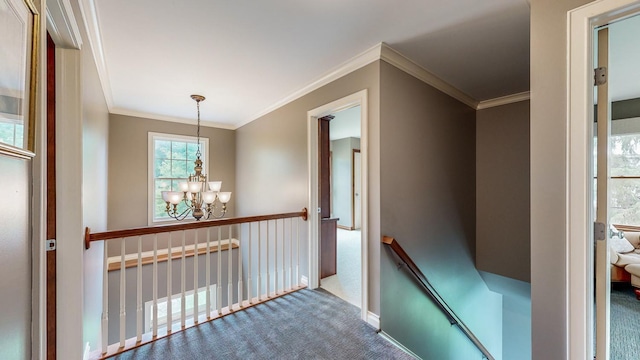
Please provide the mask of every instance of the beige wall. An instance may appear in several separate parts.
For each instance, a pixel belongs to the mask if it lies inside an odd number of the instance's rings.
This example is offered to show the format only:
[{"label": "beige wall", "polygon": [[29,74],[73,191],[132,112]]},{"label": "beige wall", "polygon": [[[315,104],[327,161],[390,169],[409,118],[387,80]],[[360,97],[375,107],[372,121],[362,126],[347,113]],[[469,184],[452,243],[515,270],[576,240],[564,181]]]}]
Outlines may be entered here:
[{"label": "beige wall", "polygon": [[565,237],[566,231],[566,149],[567,145],[566,120],[566,77],[567,11],[589,2],[585,0],[556,1],[552,0],[531,0],[531,7],[531,280],[532,320],[532,359],[564,359],[566,355],[567,315],[566,270],[567,266]]},{"label": "beige wall", "polygon": [[[475,110],[383,61],[380,76],[381,232],[396,239],[427,277],[440,294],[497,359],[502,359],[502,297],[489,290],[475,268]],[[481,358],[480,353],[462,333],[453,329],[444,315],[424,293],[405,268],[397,268],[398,258],[385,246],[380,257],[381,289],[381,329],[424,359],[464,359]]]},{"label": "beige wall", "polygon": [[[196,135],[196,126],[192,125],[120,115],[111,114],[109,124],[109,175],[108,228],[112,230],[123,229],[135,227],[144,227],[148,225],[148,133],[153,132],[192,136]],[[235,201],[235,156],[236,152],[235,139],[235,131],[209,127],[201,127],[201,137],[209,139],[209,179],[223,181],[223,191],[230,191],[234,193],[228,206],[229,212],[227,217],[234,217]]]},{"label": "beige wall", "polygon": [[[239,215],[243,215],[296,211],[303,207],[309,206],[308,184],[309,180],[307,152],[307,111],[313,109],[364,89],[368,89],[369,141],[369,240],[369,311],[379,314],[379,210],[379,159],[379,117],[378,113],[379,69],[380,62],[377,61],[326,85],[238,129],[237,134],[237,193],[236,201]],[[301,265],[303,275],[308,276],[308,261],[303,257]],[[307,231],[306,226],[300,230],[305,239]],[[302,249],[303,255],[308,253],[307,243]]]},{"label": "beige wall", "polygon": [[516,103],[480,110],[476,113],[476,265],[479,270],[485,271],[523,281],[530,282],[530,220],[529,101],[522,101]]}]

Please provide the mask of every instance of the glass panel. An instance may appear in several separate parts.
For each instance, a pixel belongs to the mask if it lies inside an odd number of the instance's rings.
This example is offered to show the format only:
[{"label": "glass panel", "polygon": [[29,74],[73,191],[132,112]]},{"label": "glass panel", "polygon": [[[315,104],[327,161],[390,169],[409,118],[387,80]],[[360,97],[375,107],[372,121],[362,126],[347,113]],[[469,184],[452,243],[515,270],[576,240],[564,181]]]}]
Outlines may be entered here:
[{"label": "glass panel", "polygon": [[164,158],[166,159],[171,157],[171,141],[165,140],[155,140],[155,157],[158,158]]},{"label": "glass panel", "polygon": [[15,125],[15,132],[16,136],[15,141],[15,146],[22,148],[24,147],[24,125],[22,124],[17,124],[19,125]]},{"label": "glass panel", "polygon": [[15,128],[14,124],[8,123],[0,122],[0,142],[5,143],[10,145],[14,145],[15,143]]},{"label": "glass panel", "polygon": [[611,197],[610,202],[610,213],[611,223],[616,224],[631,225],[640,226],[640,179],[611,179],[609,183]]},{"label": "glass panel", "polygon": [[197,144],[195,143],[188,143],[187,146],[187,159],[188,159],[192,162],[196,159],[196,155],[198,148]]},{"label": "glass panel", "polygon": [[610,173],[611,176],[640,176],[640,134],[626,134],[624,135],[611,136],[611,140]]},{"label": "glass panel", "polygon": [[171,161],[168,159],[157,158],[153,161],[155,162],[154,169],[154,177],[157,178],[168,178],[172,177],[171,170]]},{"label": "glass panel", "polygon": [[171,164],[172,166],[172,176],[170,177],[177,178],[184,178],[188,177],[187,162],[184,160],[172,160]]},{"label": "glass panel", "polygon": [[158,198],[162,198],[161,192],[164,191],[171,191],[171,181],[173,180],[167,179],[156,179],[155,182],[155,197]]},{"label": "glass panel", "polygon": [[156,198],[155,201],[155,218],[168,218],[168,216],[165,210],[166,210],[166,203],[161,199],[163,198]]},{"label": "glass panel", "polygon": [[174,142],[176,141],[172,142],[172,159],[177,160],[186,160],[187,156],[187,146],[186,142]]}]

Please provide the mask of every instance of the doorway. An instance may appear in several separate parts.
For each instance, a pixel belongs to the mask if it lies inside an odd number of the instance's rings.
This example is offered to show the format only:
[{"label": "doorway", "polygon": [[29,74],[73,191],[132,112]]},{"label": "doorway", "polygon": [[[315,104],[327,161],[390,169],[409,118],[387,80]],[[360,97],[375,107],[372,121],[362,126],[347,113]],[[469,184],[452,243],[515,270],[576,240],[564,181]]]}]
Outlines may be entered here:
[{"label": "doorway", "polygon": [[[321,271],[320,287],[347,301],[358,307],[361,307],[361,244],[362,240],[361,229],[361,207],[360,203],[361,181],[361,109],[360,104],[352,107],[332,113],[324,118],[332,117],[329,123],[327,145],[330,150],[329,173],[330,184],[327,196],[329,200],[329,218],[336,222],[336,229],[321,226],[321,242],[331,238],[335,242],[335,252],[334,256],[335,270],[324,277]],[[325,236],[324,231],[335,231],[335,236]],[[324,252],[321,251],[321,262],[324,262]],[[319,141],[323,141],[322,135]],[[326,196],[321,193],[321,197]]]},{"label": "doorway", "polygon": [[[567,179],[568,201],[566,242],[569,262],[567,287],[568,301],[571,305],[568,309],[568,357],[573,358],[593,358],[594,349],[600,349],[597,358],[603,360],[608,358],[607,346],[603,343],[600,335],[594,345],[594,314],[595,308],[593,298],[583,296],[594,291],[594,215],[593,146],[594,102],[592,89],[595,62],[593,58],[595,29],[633,15],[640,9],[640,1],[630,0],[604,0],[585,5],[569,12],[568,21],[569,38],[568,43],[568,84],[568,131],[567,136],[568,152],[567,163],[568,175]],[[607,230],[606,225],[603,230],[606,239]],[[599,326],[607,323],[600,321]]]},{"label": "doorway", "polygon": [[361,310],[361,319],[368,321],[368,239],[368,187],[367,168],[368,150],[367,89],[358,92],[312,110],[308,111],[308,149],[309,179],[309,209],[318,209],[309,213],[309,273],[308,284],[310,288],[320,287],[320,241],[321,215],[319,187],[319,132],[318,119],[349,109],[359,106],[360,110],[360,128],[361,188],[359,194],[361,200],[360,209],[360,289],[361,299],[358,305]]}]

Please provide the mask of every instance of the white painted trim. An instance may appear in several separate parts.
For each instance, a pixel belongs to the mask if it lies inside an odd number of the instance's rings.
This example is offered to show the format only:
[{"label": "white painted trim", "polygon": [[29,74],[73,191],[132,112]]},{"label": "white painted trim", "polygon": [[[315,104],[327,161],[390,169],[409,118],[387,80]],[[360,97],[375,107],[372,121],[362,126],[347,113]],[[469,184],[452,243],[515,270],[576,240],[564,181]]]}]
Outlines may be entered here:
[{"label": "white painted trim", "polygon": [[530,98],[530,93],[529,91],[523,92],[509,95],[487,100],[480,101],[477,106],[476,110],[480,110],[509,104],[529,100]]},{"label": "white painted trim", "polygon": [[421,358],[402,344],[387,334],[383,331],[379,331],[379,335],[403,351],[416,359],[421,359]]},{"label": "white painted trim", "polygon": [[69,0],[46,0],[46,6],[47,28],[57,47],[80,49],[82,45],[82,38]]},{"label": "white painted trim", "polygon": [[300,279],[300,283],[305,286],[308,286],[309,282],[308,283],[308,278],[306,276],[302,275]]},{"label": "white painted trim", "polygon": [[477,109],[478,101],[452,85],[448,83],[396,50],[390,47],[386,43],[381,43],[381,59],[415,77],[429,85],[458,100],[472,108]]},{"label": "white painted trim", "polygon": [[82,195],[82,161],[83,151],[82,142],[81,65],[82,61],[80,51],[56,48],[56,94],[64,94],[63,101],[57,102],[56,117],[56,205],[57,219],[56,223],[57,231],[56,269],[57,273],[57,303],[65,306],[57,306],[57,356],[61,359],[72,359],[80,357],[84,350],[83,333],[83,287],[84,237]]},{"label": "white painted trim", "polygon": [[584,295],[593,293],[593,265],[592,200],[592,163],[593,99],[592,89],[593,49],[593,29],[597,26],[628,16],[640,8],[640,0],[600,0],[570,11],[567,15],[567,124],[567,165],[566,169],[567,205],[566,219],[567,231],[565,235],[567,274],[566,302],[567,318],[566,359],[582,359],[593,358],[593,298]]},{"label": "white painted trim", "polygon": [[89,360],[91,351],[90,347],[90,343],[88,341],[85,346],[85,348],[83,356],[83,360]]},{"label": "white painted trim", "polygon": [[[197,122],[196,119],[190,119],[180,118],[156,114],[141,112],[119,108],[113,108],[108,111],[112,114],[122,115],[127,116],[137,117],[156,120],[187,124],[196,126]],[[209,121],[201,120],[201,126],[216,128],[227,129],[233,130],[237,128],[230,124],[218,123]]]},{"label": "white painted trim", "polygon": [[369,143],[368,90],[365,89],[307,112],[308,140],[309,202],[309,268],[310,288],[319,288],[319,242],[318,235],[319,231],[318,202],[318,132],[317,119],[335,112],[359,105],[361,109],[361,137],[360,142],[362,166],[362,194],[366,194],[362,198],[361,243],[361,265],[362,269],[361,276],[361,319],[367,322],[368,308],[368,245],[369,221],[368,214],[369,194],[368,190],[369,186]]},{"label": "white painted trim", "polygon": [[346,75],[367,65],[381,58],[381,49],[384,43],[380,43],[352,58],[321,76],[307,85],[263,110],[251,117],[246,121],[237,124],[234,128],[238,128],[259,118],[319,88]]},{"label": "white painted trim", "polygon": [[366,322],[377,330],[380,330],[380,317],[376,314],[370,311],[367,311],[367,313]]},{"label": "white painted trim", "polygon": [[104,56],[104,52],[97,14],[95,0],[79,0],[78,3],[80,9],[81,15],[85,25],[85,29],[88,35],[88,42],[92,52],[105,98],[105,101],[110,113],[113,107],[113,95],[111,91],[110,80],[108,74],[108,68]]}]

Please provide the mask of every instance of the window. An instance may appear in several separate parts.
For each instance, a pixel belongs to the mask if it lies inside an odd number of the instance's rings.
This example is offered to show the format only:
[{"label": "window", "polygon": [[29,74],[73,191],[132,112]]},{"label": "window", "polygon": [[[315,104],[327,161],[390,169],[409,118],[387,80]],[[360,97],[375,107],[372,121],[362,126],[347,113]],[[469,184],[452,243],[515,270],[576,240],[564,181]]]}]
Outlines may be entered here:
[{"label": "window", "polygon": [[[186,180],[190,174],[194,173],[193,169],[196,158],[196,153],[198,149],[197,138],[195,137],[155,133],[149,133],[149,163],[148,167],[149,181],[149,225],[160,222],[173,220],[166,213],[166,204],[162,198],[161,191],[178,191],[178,183]],[[208,174],[208,138],[200,138],[201,159],[203,163],[203,173]],[[186,205],[182,203],[177,207],[179,211],[186,209]]]},{"label": "window", "polygon": [[0,113],[0,142],[21,148],[25,147],[24,146],[24,126],[21,120],[13,120],[9,118],[12,115]]}]

